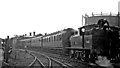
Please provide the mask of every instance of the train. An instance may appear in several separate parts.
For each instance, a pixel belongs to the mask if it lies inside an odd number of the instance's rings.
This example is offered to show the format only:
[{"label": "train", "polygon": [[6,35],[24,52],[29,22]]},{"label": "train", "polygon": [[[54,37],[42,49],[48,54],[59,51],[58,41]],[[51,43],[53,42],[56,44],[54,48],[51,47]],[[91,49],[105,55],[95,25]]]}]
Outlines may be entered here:
[{"label": "train", "polygon": [[68,54],[72,59],[72,57],[80,60],[86,62],[90,62],[95,63],[99,58],[100,57],[106,57],[109,61],[113,63],[115,62],[119,62],[120,60],[120,37],[119,39],[120,31],[120,27],[115,26],[111,26],[108,21],[104,19],[100,19],[96,24],[92,24],[83,26],[79,28],[76,30],[71,28],[65,29],[61,31],[56,32],[42,36],[34,37],[23,39],[19,39],[18,42],[23,44],[19,46],[22,46],[23,48],[27,46],[28,47],[42,47],[47,48],[60,49],[62,50],[64,54]]},{"label": "train", "polygon": [[70,43],[70,38],[72,34],[73,36],[76,31],[77,33],[77,31],[71,28],[68,28],[66,29],[52,33],[51,34],[47,34],[43,36],[34,37],[30,37],[25,39],[21,39],[17,42],[22,43],[23,48],[24,46],[24,45],[28,47],[30,46],[35,47],[45,47],[43,48],[47,47],[45,48],[51,48],[60,49],[65,48],[63,49],[64,51],[66,47],[69,47]]},{"label": "train", "polygon": [[[92,19],[92,17],[85,18],[88,22],[83,26],[78,28],[78,30],[76,30],[72,28],[68,28],[60,31],[54,32],[50,34],[48,34],[37,36],[23,36],[10,38],[8,37],[5,39],[0,39],[0,45],[1,47],[4,51],[4,60],[2,61],[8,62],[8,60],[9,56],[12,51],[12,48],[25,48],[29,47],[34,48],[32,47],[39,48],[45,48],[57,50],[63,51],[61,52],[65,55],[67,55],[71,57],[69,58],[74,58],[85,62],[94,63],[100,63],[99,61],[102,60],[106,60],[112,63],[120,63],[120,26],[118,17],[119,18],[120,18],[118,14],[117,18],[116,16],[111,17],[104,17],[102,18],[101,16],[96,17],[96,19],[94,20],[94,15]],[[115,21],[113,20],[117,20],[116,21],[115,23],[111,23]],[[107,18],[108,19],[103,19],[103,18]],[[96,21],[97,19],[97,22],[94,22]],[[105,63],[101,62],[102,63],[104,64]]]},{"label": "train", "polygon": [[119,59],[120,61],[120,41],[119,36],[120,32],[120,28],[116,26],[111,26],[107,20],[101,19],[97,21],[99,22],[95,24],[86,25],[81,27],[76,30],[71,28],[65,29],[61,31],[56,32],[42,36],[29,38],[25,39],[21,39],[20,38],[19,43],[23,43],[22,44],[21,46],[38,47],[44,47],[48,48],[61,49],[64,53],[65,54],[70,54],[68,55],[72,58],[73,57],[82,61],[87,62],[95,62],[98,58],[100,56],[106,57],[108,59],[112,62],[118,62]]}]

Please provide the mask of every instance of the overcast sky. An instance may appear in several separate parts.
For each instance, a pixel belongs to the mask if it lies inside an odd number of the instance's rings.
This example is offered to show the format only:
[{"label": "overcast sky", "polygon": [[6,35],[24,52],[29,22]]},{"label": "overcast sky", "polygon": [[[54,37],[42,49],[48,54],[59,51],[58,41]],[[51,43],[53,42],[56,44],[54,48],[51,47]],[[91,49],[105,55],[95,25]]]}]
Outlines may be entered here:
[{"label": "overcast sky", "polygon": [[6,38],[8,34],[11,37],[15,35],[15,34],[19,35],[23,34],[27,34],[28,36],[29,32],[31,32],[35,31],[37,35],[39,33],[45,34],[43,33],[49,33],[64,29],[65,28],[71,28],[69,27],[76,29],[82,26],[82,15],[85,15],[85,13],[90,14],[95,13],[99,13],[103,12],[104,13],[108,13],[112,12],[113,13],[117,13],[118,11],[118,4],[119,0],[0,0],[0,35],[1,38]]}]

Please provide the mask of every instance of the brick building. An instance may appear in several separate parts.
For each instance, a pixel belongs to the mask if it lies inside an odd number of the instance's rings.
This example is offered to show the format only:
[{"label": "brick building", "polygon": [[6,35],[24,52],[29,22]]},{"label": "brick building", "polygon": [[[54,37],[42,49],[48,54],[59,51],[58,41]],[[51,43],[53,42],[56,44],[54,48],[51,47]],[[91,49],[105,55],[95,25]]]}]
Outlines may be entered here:
[{"label": "brick building", "polygon": [[101,14],[93,14],[93,12],[91,16],[90,16],[86,14],[85,15],[84,17],[83,15],[84,22],[85,20],[84,25],[94,24],[97,23],[99,19],[104,19],[108,20],[109,24],[112,26],[120,26],[120,12],[117,13],[119,14],[111,14],[113,13],[106,14],[101,12]]}]

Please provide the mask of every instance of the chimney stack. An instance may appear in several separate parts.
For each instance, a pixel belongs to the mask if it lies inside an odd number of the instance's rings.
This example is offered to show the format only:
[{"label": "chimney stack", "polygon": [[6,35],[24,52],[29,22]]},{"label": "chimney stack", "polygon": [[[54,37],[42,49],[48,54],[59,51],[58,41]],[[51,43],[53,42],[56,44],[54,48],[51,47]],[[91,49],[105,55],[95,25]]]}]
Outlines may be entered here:
[{"label": "chimney stack", "polygon": [[24,35],[27,36],[27,34]]},{"label": "chimney stack", "polygon": [[35,32],[33,32],[33,36],[35,36]]},{"label": "chimney stack", "polygon": [[7,39],[9,39],[9,36],[7,36]]},{"label": "chimney stack", "polygon": [[45,37],[47,34],[48,33],[45,33]]},{"label": "chimney stack", "polygon": [[30,36],[32,35],[31,31],[30,34],[29,32]]}]

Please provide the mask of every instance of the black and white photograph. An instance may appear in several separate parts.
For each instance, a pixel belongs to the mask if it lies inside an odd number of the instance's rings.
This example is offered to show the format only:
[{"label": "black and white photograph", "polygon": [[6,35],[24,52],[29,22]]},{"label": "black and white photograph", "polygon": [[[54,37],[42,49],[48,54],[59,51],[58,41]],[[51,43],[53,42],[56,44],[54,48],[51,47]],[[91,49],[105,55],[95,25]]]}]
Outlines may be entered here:
[{"label": "black and white photograph", "polygon": [[0,0],[0,25],[1,23],[0,30],[0,68],[120,68],[120,0]]}]

